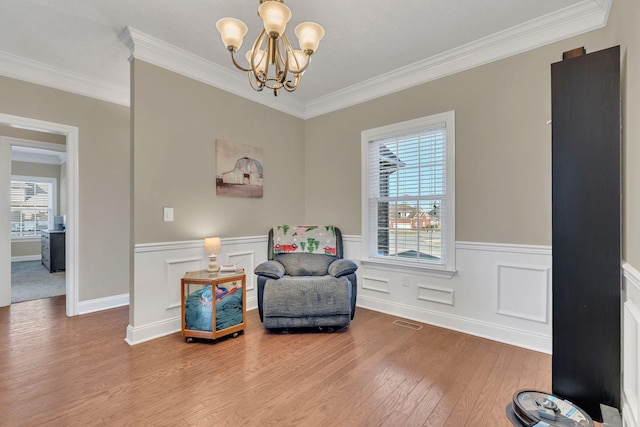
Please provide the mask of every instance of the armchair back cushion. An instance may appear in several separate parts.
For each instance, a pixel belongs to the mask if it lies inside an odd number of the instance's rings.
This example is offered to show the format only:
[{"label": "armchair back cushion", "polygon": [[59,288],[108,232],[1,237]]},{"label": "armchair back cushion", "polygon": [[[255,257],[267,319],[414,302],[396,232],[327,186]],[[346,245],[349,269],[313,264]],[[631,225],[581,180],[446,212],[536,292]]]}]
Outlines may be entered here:
[{"label": "armchair back cushion", "polygon": [[319,254],[297,253],[292,253],[290,254],[279,254],[275,255],[275,260],[281,263],[284,267],[286,275],[293,276],[322,276],[328,273],[329,266],[336,258],[336,257]]}]

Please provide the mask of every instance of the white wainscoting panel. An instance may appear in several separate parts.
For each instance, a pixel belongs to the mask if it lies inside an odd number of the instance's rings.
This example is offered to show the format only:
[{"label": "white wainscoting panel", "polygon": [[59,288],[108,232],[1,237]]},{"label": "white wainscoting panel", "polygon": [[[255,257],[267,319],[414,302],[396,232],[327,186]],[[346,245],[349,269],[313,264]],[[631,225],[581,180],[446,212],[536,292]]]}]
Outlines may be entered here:
[{"label": "white wainscoting panel", "polygon": [[181,307],[181,291],[180,286],[175,285],[181,283],[181,279],[187,271],[197,271],[209,267],[204,265],[202,256],[198,257],[194,257],[179,259],[173,259],[165,260],[166,271],[165,276],[165,288],[167,292],[167,310],[173,309]]},{"label": "white wainscoting panel", "polygon": [[[456,246],[456,271],[453,276],[433,274],[428,271],[390,267],[362,262],[359,271],[358,306],[503,342],[548,353],[552,350],[551,306],[552,302],[550,270],[552,264],[551,247],[538,246],[458,242]],[[358,320],[357,309],[354,321]],[[362,247],[358,253],[364,254]]]},{"label": "white wainscoting panel", "polygon": [[444,288],[435,286],[431,286],[423,284],[418,283],[417,286],[418,290],[418,294],[417,299],[425,301],[435,302],[452,306],[454,305],[454,294],[455,290],[450,288]]},{"label": "white wainscoting panel", "polygon": [[238,268],[244,268],[246,273],[247,291],[251,291],[255,289],[256,285],[256,280],[255,276],[253,272],[255,268],[255,253],[252,249],[251,251],[245,251],[229,253],[227,256],[227,262],[224,264],[234,264]]},{"label": "white wainscoting panel", "polygon": [[[134,252],[134,292],[130,296],[134,309],[133,318],[127,328],[125,341],[132,345],[177,332],[181,330],[180,279],[188,271],[206,269],[208,265],[208,258],[204,251],[203,240],[195,241],[171,242],[136,245]],[[247,310],[257,308],[257,297],[253,270],[256,265],[266,260],[267,248],[267,236],[259,237],[221,238],[221,251],[217,259],[226,259],[225,263],[237,263],[239,267],[244,267],[247,278]]]},{"label": "white wainscoting panel", "polygon": [[361,275],[362,284],[362,288],[368,290],[388,294],[390,293],[389,286],[389,278],[376,277],[368,275]]},{"label": "white wainscoting panel", "polygon": [[623,286],[625,297],[623,308],[623,389],[622,405],[623,425],[627,427],[638,427],[640,423],[640,272],[630,265],[623,262]]},{"label": "white wainscoting panel", "polygon": [[548,321],[550,307],[548,303],[549,296],[550,268],[543,266],[538,267],[534,266],[524,265],[498,264],[498,288],[497,313],[522,319],[545,323]]},{"label": "white wainscoting panel", "polygon": [[[488,338],[545,352],[551,352],[551,298],[549,272],[551,266],[551,249],[547,247],[459,242],[456,247],[457,271],[452,277],[361,263],[363,252],[361,236],[344,235],[344,256],[359,263],[357,305],[363,307]],[[180,331],[180,277],[187,271],[206,268],[208,262],[202,240],[194,241],[145,244],[136,245],[134,256],[134,294],[129,297],[135,306],[133,318],[127,329],[126,341],[131,345]],[[253,271],[254,267],[267,259],[267,236],[222,238],[219,260],[244,267],[247,275],[247,309],[257,308],[256,280]],[[357,309],[354,321],[358,322]]]}]

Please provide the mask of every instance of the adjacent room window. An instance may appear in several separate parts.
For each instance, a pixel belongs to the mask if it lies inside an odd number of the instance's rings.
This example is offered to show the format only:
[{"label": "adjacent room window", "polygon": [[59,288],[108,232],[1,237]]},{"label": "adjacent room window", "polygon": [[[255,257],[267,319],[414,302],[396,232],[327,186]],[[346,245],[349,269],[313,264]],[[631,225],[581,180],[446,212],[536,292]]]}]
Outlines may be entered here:
[{"label": "adjacent room window", "polygon": [[369,261],[390,262],[451,271],[455,270],[455,177],[454,164],[455,112],[445,113],[373,129],[362,132],[363,174],[363,190],[366,194],[363,200],[363,233],[366,243]]},{"label": "adjacent room window", "polygon": [[56,178],[12,176],[10,198],[11,196],[11,235],[12,239],[30,238],[38,238],[41,231],[53,228],[53,217],[55,213],[55,206]]}]

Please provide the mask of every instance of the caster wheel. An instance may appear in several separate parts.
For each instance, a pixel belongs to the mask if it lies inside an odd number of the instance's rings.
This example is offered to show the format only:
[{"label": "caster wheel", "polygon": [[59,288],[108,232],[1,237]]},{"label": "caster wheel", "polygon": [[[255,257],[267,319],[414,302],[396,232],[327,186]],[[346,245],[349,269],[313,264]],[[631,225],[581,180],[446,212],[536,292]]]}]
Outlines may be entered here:
[{"label": "caster wheel", "polygon": [[188,337],[185,339],[186,343],[193,343],[194,341],[195,340],[191,337]]},{"label": "caster wheel", "polygon": [[239,333],[237,332],[233,333],[232,336],[233,338],[237,338],[239,335]]}]

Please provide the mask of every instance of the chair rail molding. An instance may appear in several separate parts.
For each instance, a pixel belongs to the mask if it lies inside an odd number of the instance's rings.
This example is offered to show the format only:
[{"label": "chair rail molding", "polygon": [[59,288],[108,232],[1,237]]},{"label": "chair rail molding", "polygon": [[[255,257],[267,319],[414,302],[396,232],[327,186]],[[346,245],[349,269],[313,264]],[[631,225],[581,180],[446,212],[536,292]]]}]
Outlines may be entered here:
[{"label": "chair rail molding", "polygon": [[[512,245],[477,242],[458,242],[456,246],[457,272],[452,278],[439,277],[412,270],[400,271],[382,266],[361,264],[358,272],[358,306],[495,340],[547,353],[551,352],[551,333],[550,304],[551,284],[547,274],[551,266],[551,248],[544,246]],[[132,345],[162,336],[180,331],[180,307],[174,302],[179,288],[179,276],[186,266],[206,265],[207,259],[202,240],[137,244],[134,249],[134,294],[138,303],[127,332],[126,342]],[[222,238],[219,259],[244,264],[248,284],[255,280],[252,269],[267,258],[267,236],[262,236]],[[363,252],[363,239],[357,235],[344,235],[343,240],[345,257],[356,260]],[[257,295],[255,287],[247,288],[247,309],[257,308]],[[176,266],[173,274],[167,265]],[[516,283],[521,279],[525,281],[524,286]],[[357,309],[354,322],[358,321]],[[184,265],[176,261],[186,261]]]}]

